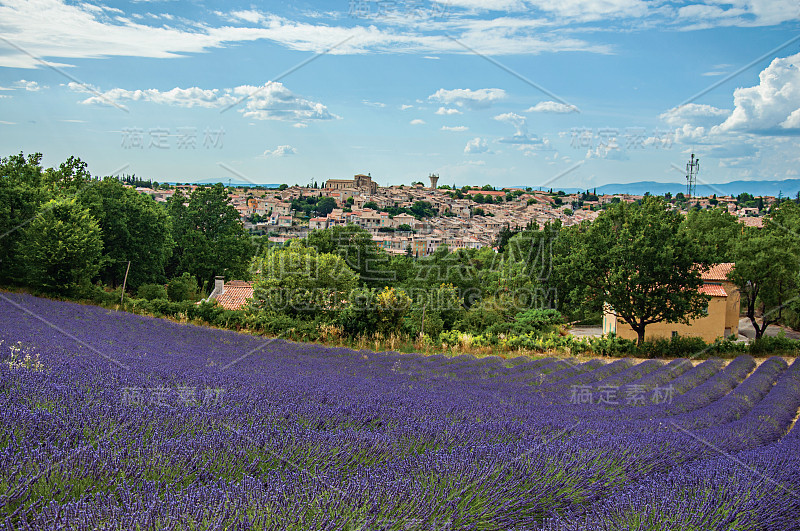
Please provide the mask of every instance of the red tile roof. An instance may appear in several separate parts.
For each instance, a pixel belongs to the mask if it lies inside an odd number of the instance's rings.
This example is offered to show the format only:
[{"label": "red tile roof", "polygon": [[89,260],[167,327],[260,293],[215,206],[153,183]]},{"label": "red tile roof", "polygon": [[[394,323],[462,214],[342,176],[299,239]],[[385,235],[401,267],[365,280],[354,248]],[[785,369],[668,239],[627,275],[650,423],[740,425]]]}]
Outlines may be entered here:
[{"label": "red tile roof", "polygon": [[234,280],[224,284],[224,292],[215,298],[223,308],[230,310],[236,310],[245,306],[247,298],[253,298],[253,287],[251,283],[244,281]]},{"label": "red tile roof", "polygon": [[709,295],[713,297],[727,297],[727,293],[721,285],[705,284],[699,288],[699,292],[705,295]]},{"label": "red tile roof", "polygon": [[763,217],[741,217],[737,220],[741,223],[746,226],[759,228],[763,228]]},{"label": "red tile roof", "polygon": [[728,280],[727,275],[732,271],[735,266],[735,263],[721,263],[717,264],[714,264],[707,270],[701,273],[702,280],[707,281],[719,281]]}]

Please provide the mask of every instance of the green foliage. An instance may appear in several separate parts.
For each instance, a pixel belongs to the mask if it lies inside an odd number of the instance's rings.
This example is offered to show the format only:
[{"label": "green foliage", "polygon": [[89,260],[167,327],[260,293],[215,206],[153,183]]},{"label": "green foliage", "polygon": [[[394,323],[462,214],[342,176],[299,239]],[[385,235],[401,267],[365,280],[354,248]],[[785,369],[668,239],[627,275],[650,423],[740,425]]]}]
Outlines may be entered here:
[{"label": "green foliage", "polygon": [[158,284],[141,284],[137,290],[137,297],[145,300],[162,299],[167,299],[168,295],[167,290],[164,285]]},{"label": "green foliage", "polygon": [[799,288],[800,266],[797,257],[800,252],[800,240],[797,236],[800,225],[800,207],[792,202],[785,202],[767,217],[763,229],[745,227],[733,250],[736,266],[730,277],[739,289],[742,305],[756,332],[756,339],[761,338],[768,326],[781,321],[786,307],[796,300]]},{"label": "green foliage", "polygon": [[49,194],[42,188],[42,168],[40,164],[42,155],[38,153],[26,156],[21,153],[0,159],[0,237],[3,241],[0,245],[0,282],[8,283],[13,279],[22,280],[26,267],[15,258],[15,251],[23,233],[21,229],[34,218],[40,206],[47,201]]},{"label": "green foliage", "polygon": [[700,255],[697,245],[682,226],[682,216],[677,212],[668,210],[662,198],[650,196],[645,198],[640,205],[623,203],[612,206],[601,214],[577,239],[577,246],[570,255],[567,266],[572,268],[578,280],[587,287],[586,294],[589,298],[607,302],[621,319],[628,323],[637,333],[641,344],[644,340],[646,325],[662,321],[688,323],[690,318],[703,315],[709,298],[697,291],[702,283],[699,268],[709,265]]},{"label": "green foliage", "polygon": [[410,210],[411,215],[419,219],[431,217],[435,217],[438,213],[436,211],[430,203],[426,201],[415,201]]},{"label": "green foliage", "polygon": [[324,217],[331,213],[336,207],[336,202],[334,198],[328,197],[320,198],[316,205],[316,210],[318,216]]},{"label": "green foliage", "polygon": [[767,336],[765,335],[749,344],[749,351],[751,355],[757,356],[761,356],[769,354],[784,353],[795,355],[800,351],[800,341],[790,339],[785,337],[782,330],[778,336]]},{"label": "green foliage", "polygon": [[358,283],[358,275],[350,269],[343,258],[335,254],[320,252],[314,247],[310,247],[298,240],[291,242],[288,247],[266,249],[264,253],[253,260],[252,267],[256,277],[254,294],[258,307],[265,310],[283,312],[293,316],[314,314],[326,311],[335,311],[351,290],[355,289]]},{"label": "green foliage", "polygon": [[644,358],[681,357],[690,357],[698,355],[702,353],[707,349],[707,345],[702,338],[696,337],[673,336],[669,339],[661,338],[644,342],[636,347],[636,356]]},{"label": "green foliage", "polygon": [[132,188],[127,188],[116,178],[107,178],[102,181],[95,181],[84,187],[79,194],[79,200],[99,223],[103,237],[105,264],[99,273],[105,283],[115,286],[123,283],[128,260],[131,264],[126,284],[134,289],[145,282],[165,282],[165,267],[173,249],[172,224],[163,206],[155,202],[150,196],[138,193]]},{"label": "green foliage", "polygon": [[188,199],[179,192],[175,193],[168,202],[168,211],[173,221],[173,235],[176,245],[173,255],[167,266],[167,275],[174,276],[187,272],[193,275],[199,283],[212,281],[214,276],[222,274],[229,278],[246,278],[248,264],[255,251],[248,235],[244,229],[237,210],[230,204],[230,200],[223,186],[219,183],[211,187],[199,187],[194,190]]},{"label": "green foliage", "polygon": [[734,247],[743,227],[735,217],[730,214],[724,209],[711,209],[709,210],[693,210],[689,212],[684,224],[689,235],[698,245],[698,252],[702,254],[705,261],[712,263],[730,262],[734,260]]},{"label": "green foliage", "polygon": [[37,216],[24,228],[18,246],[18,259],[25,269],[25,279],[29,285],[50,293],[63,294],[74,294],[80,287],[88,285],[100,270],[103,246],[100,227],[88,210],[81,207],[74,198],[52,200],[41,207]]},{"label": "green foliage", "polygon": [[166,290],[169,300],[174,302],[189,301],[194,301],[199,300],[200,296],[199,291],[199,287],[196,278],[187,272],[180,276],[172,278],[168,283]]},{"label": "green foliage", "polygon": [[86,185],[91,182],[92,178],[87,168],[87,164],[77,157],[71,156],[63,163],[61,163],[57,169],[49,168],[43,172],[42,182],[45,187],[52,195],[59,196],[73,196]]},{"label": "green foliage", "polygon": [[384,337],[401,332],[405,317],[411,307],[411,299],[404,291],[386,287],[381,291],[368,288],[354,289],[349,292],[347,301],[338,313],[336,321],[347,336],[354,337],[361,335],[371,335],[377,333]]},{"label": "green foliage", "polygon": [[364,285],[377,288],[394,283],[394,277],[385,270],[389,260],[384,251],[376,246],[369,231],[350,224],[345,226],[337,226],[326,229],[311,232],[305,240],[305,245],[310,248],[314,248],[319,254],[334,254],[341,258],[348,267],[357,274]]}]

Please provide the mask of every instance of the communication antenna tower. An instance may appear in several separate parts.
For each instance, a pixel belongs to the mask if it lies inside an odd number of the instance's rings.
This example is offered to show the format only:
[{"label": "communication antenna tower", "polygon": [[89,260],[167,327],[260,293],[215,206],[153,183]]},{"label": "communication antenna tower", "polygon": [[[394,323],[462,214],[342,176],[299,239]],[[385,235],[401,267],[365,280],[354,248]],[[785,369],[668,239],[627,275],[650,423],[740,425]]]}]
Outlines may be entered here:
[{"label": "communication antenna tower", "polygon": [[699,158],[695,158],[695,156],[692,152],[690,160],[686,165],[687,193],[687,199],[690,199],[696,195],[696,178],[700,168],[699,162]]}]

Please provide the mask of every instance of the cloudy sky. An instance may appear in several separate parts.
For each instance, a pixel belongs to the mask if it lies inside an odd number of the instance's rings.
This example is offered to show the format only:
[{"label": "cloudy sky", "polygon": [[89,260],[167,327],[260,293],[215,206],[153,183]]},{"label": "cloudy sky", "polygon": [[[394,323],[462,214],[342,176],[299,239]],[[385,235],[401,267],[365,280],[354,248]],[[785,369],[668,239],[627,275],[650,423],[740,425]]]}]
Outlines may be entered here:
[{"label": "cloudy sky", "polygon": [[407,183],[438,172],[441,184],[479,184],[590,188],[601,184],[640,181],[682,182],[685,163],[692,151],[701,158],[700,182],[800,178],[800,7],[795,0],[707,0],[703,3],[638,0],[451,0],[286,2],[192,1],[67,2],[56,0],[0,0],[0,154],[43,152],[46,165],[54,165],[74,154],[84,159],[95,175],[130,174],[161,181],[225,180],[301,184],[369,172],[381,185]]}]

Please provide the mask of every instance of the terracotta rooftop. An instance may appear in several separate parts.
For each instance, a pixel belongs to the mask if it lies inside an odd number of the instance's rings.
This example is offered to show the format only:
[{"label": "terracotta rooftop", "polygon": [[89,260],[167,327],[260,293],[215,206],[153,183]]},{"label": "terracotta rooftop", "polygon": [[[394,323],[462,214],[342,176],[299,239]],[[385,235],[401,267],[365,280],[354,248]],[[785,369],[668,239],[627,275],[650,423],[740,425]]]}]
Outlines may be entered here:
[{"label": "terracotta rooftop", "polygon": [[705,284],[699,288],[699,292],[705,295],[709,295],[713,297],[727,297],[727,293],[721,285]]},{"label": "terracotta rooftop", "polygon": [[721,263],[713,265],[706,271],[701,274],[702,281],[719,281],[728,280],[727,276],[733,269],[736,263]]},{"label": "terracotta rooftop", "polygon": [[224,284],[224,292],[215,298],[223,308],[230,310],[236,310],[245,306],[247,298],[253,298],[253,285],[249,282],[238,280],[234,280]]},{"label": "terracotta rooftop", "polygon": [[737,220],[745,226],[761,228],[763,227],[763,217],[741,217]]}]

